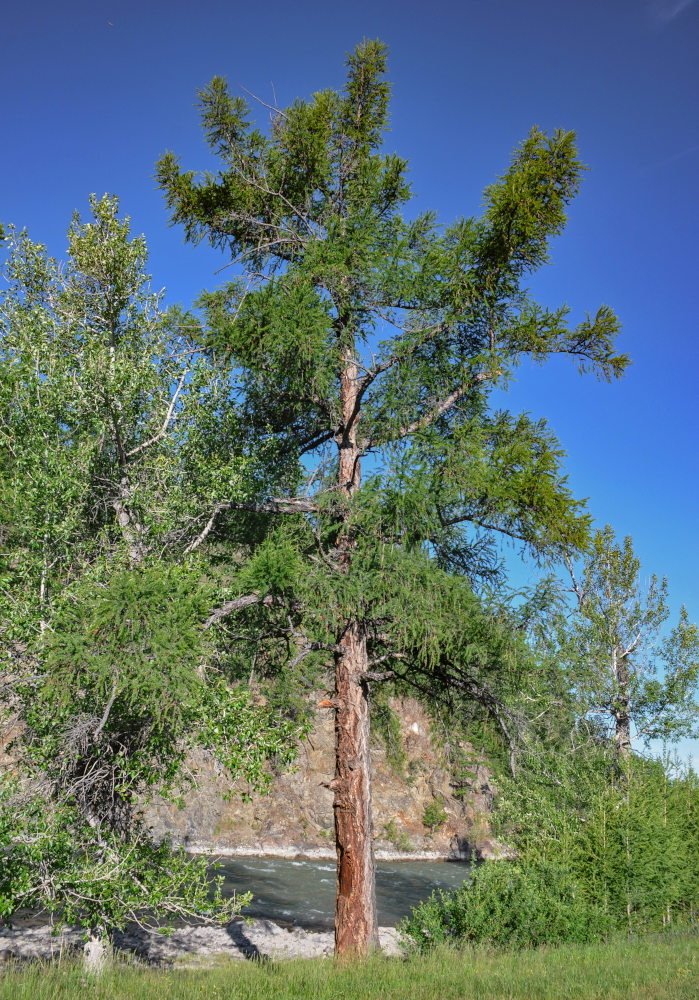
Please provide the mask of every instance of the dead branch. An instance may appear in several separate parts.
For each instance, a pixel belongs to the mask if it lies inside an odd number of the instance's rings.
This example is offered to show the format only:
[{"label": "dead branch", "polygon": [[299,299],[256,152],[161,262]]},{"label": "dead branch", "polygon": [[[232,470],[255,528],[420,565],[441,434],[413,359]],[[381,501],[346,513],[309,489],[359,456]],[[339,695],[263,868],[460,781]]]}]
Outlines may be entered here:
[{"label": "dead branch", "polygon": [[305,498],[274,498],[258,504],[227,501],[217,504],[202,531],[185,549],[183,554],[187,555],[196,550],[206,539],[213,529],[217,516],[225,511],[232,510],[237,510],[255,513],[292,514],[303,513],[317,513],[317,505],[315,501]]},{"label": "dead branch", "polygon": [[185,369],[182,374],[174,393],[171,399],[162,425],[159,431],[152,437],[129,451],[125,455],[126,459],[130,459],[152,445],[156,443],[164,437],[173,418],[175,406],[179,395],[184,385],[189,369]]}]

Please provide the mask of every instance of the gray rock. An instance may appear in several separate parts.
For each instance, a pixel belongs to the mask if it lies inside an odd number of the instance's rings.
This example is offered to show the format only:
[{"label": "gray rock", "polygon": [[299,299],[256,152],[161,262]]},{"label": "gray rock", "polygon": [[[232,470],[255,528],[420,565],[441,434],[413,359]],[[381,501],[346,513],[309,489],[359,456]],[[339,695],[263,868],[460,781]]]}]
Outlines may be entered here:
[{"label": "gray rock", "polygon": [[[334,857],[332,795],[326,786],[334,774],[334,722],[332,710],[318,708],[314,728],[302,746],[294,769],[275,778],[269,794],[259,795],[240,782],[232,788],[224,775],[203,754],[189,763],[196,774],[196,787],[186,793],[184,810],[162,799],[149,804],[145,817],[158,837],[167,835],[192,849],[211,850],[223,854],[265,854],[281,856]],[[385,748],[377,737],[372,748],[373,782],[373,810],[378,857],[463,858],[479,849],[479,840],[490,840],[488,818],[494,792],[488,770],[474,763],[472,784],[454,796],[447,759],[432,734],[432,720],[416,699],[402,698],[390,702],[401,722],[401,743],[407,759],[401,775],[388,762]],[[421,822],[426,806],[436,798],[443,800],[448,819],[431,833]],[[251,793],[246,802],[236,792]],[[233,791],[228,802],[222,796]],[[394,839],[387,839],[387,827]]]}]

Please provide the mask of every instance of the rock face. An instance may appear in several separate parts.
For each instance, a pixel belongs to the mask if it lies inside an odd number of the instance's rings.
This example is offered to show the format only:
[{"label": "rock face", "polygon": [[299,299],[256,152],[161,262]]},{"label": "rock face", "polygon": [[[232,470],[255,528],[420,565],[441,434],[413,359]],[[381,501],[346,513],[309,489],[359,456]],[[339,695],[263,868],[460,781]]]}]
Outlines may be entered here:
[{"label": "rock face", "polygon": [[[240,796],[250,792],[243,783],[231,787],[205,758],[193,762],[197,786],[187,793],[184,809],[163,801],[153,802],[145,815],[157,836],[166,836],[193,849],[212,849],[224,853],[318,856],[334,857],[332,793],[327,787],[334,774],[334,721],[332,709],[318,708],[313,730],[301,747],[294,770],[278,776],[267,794],[252,793],[247,801]],[[492,849],[488,817],[494,791],[485,768],[475,763],[472,768],[472,783],[455,796],[445,756],[432,734],[432,720],[415,699],[392,699],[391,706],[400,721],[402,749],[406,758],[400,773],[389,763],[384,745],[377,737],[372,748],[375,848],[378,857],[418,857],[467,859],[484,856]],[[447,819],[431,830],[423,821],[428,805],[440,802]]]}]

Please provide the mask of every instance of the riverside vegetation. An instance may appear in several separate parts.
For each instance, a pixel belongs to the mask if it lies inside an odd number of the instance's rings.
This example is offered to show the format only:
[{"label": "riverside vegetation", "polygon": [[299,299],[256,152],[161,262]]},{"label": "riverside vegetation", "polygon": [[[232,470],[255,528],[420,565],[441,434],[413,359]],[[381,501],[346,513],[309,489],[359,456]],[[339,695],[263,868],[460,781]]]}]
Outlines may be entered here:
[{"label": "riverside vegetation", "polygon": [[437,1000],[558,1000],[562,997],[591,1000],[695,1000],[699,984],[696,937],[676,935],[631,940],[613,939],[605,944],[565,945],[524,952],[466,948],[456,951],[442,947],[424,956],[402,959],[370,958],[361,963],[336,963],[331,960],[291,961],[280,963],[242,963],[203,970],[189,969],[152,970],[124,965],[115,967],[98,979],[86,978],[80,967],[70,963],[49,967],[29,967],[0,975],[0,1000],[162,1000],[267,1000],[348,1000],[354,998]]},{"label": "riverside vegetation", "polygon": [[[145,239],[133,237],[114,197],[91,198],[91,220],[72,219],[66,264],[10,226],[0,313],[0,692],[3,731],[0,783],[0,921],[28,907],[79,926],[98,945],[130,920],[230,920],[242,900],[223,900],[205,865],[151,836],[141,810],[148,797],[186,795],[193,751],[206,754],[229,776],[263,787],[291,761],[310,724],[309,693],[330,688],[321,704],[336,712],[335,836],[338,852],[337,953],[366,954],[376,943],[369,730],[371,714],[396,769],[406,763],[387,697],[417,695],[432,714],[458,792],[467,793],[477,759],[492,768],[498,790],[491,823],[514,857],[479,869],[469,888],[424,902],[403,927],[408,946],[430,955],[421,967],[448,986],[456,974],[441,948],[466,942],[524,947],[558,940],[563,950],[526,958],[539,976],[561,956],[601,954],[630,983],[617,935],[695,928],[699,861],[696,774],[667,760],[648,763],[636,750],[656,738],[671,742],[696,731],[699,633],[684,610],[670,623],[665,579],[643,585],[630,538],[618,543],[611,526],[593,533],[590,513],[567,487],[561,447],[544,421],[491,409],[491,393],[506,386],[524,356],[540,362],[561,354],[610,382],[623,375],[629,359],[615,350],[619,322],[608,307],[572,326],[566,308],[548,309],[530,300],[522,282],[546,261],[583,173],[572,133],[533,130],[485,196],[484,214],[440,228],[433,214],[402,215],[411,195],[405,160],[383,151],[389,104],[385,45],[366,41],[349,55],[346,86],[274,111],[268,132],[252,127],[249,106],[217,78],[200,95],[204,130],[222,169],[199,179],[166,154],[157,173],[173,217],[193,243],[204,238],[231,256],[239,275],[189,310],[167,309],[149,287]],[[513,595],[502,558],[504,538],[551,571],[539,586]],[[691,937],[629,945],[682,967]],[[345,976],[403,976],[405,967],[372,961],[364,970],[335,972],[338,991]],[[1,980],[19,990],[34,983],[30,969]],[[268,973],[283,978],[323,976],[302,966]],[[424,815],[426,829],[443,822],[437,799]],[[142,971],[118,970],[116,981],[151,982]],[[266,972],[242,972],[259,986]]]}]

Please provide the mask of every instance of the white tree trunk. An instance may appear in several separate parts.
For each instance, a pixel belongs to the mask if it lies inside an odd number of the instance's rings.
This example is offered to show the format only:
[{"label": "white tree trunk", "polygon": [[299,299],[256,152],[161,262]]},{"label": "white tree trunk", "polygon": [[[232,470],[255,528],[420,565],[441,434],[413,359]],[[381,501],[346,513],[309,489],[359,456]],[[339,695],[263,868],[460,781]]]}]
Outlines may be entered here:
[{"label": "white tree trunk", "polygon": [[110,957],[110,950],[106,944],[104,935],[99,933],[92,933],[89,939],[85,944],[83,950],[83,969],[86,974],[93,976],[99,976],[104,972],[108,964]]}]

